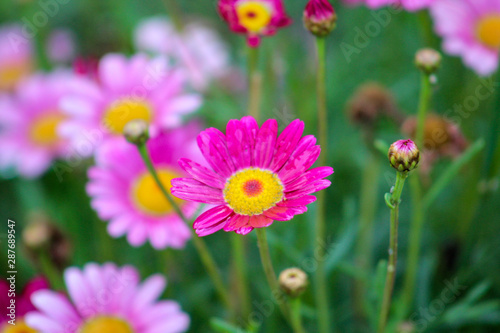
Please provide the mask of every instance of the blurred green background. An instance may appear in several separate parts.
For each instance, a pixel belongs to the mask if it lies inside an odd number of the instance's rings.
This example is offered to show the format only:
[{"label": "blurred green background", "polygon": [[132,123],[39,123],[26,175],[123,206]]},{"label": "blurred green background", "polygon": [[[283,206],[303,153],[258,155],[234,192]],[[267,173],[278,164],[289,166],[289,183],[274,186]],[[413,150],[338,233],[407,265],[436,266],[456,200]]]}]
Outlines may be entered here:
[{"label": "blurred green background", "polygon": [[[353,295],[353,285],[359,278],[374,286],[364,301],[373,304],[376,290],[376,263],[387,256],[389,210],[384,204],[384,195],[392,185],[387,180],[387,174],[394,174],[382,152],[377,158],[381,164],[374,225],[372,260],[369,270],[359,270],[355,263],[355,250],[359,232],[360,190],[365,163],[373,163],[359,129],[350,123],[346,114],[346,103],[359,85],[368,81],[379,81],[393,93],[401,109],[408,114],[416,114],[420,84],[419,73],[413,62],[415,52],[424,45],[440,49],[440,40],[432,33],[431,20],[427,13],[414,14],[403,12],[389,14],[389,23],[360,47],[355,41],[370,22],[378,22],[371,11],[363,7],[350,8],[335,1],[339,26],[327,40],[327,69],[329,149],[328,162],[335,170],[332,187],[327,190],[328,226],[328,254],[326,258],[332,319],[339,332],[371,332],[370,323],[357,319]],[[457,278],[466,288],[456,299],[432,316],[425,328],[431,332],[500,332],[500,191],[482,195],[478,186],[486,176],[481,172],[488,147],[462,168],[427,212],[423,233],[416,299],[413,310],[417,320],[425,317],[424,312],[446,287],[445,282]],[[124,239],[112,239],[89,205],[89,199],[85,193],[86,169],[93,161],[87,161],[79,165],[60,182],[52,170],[35,182],[14,178],[0,180],[0,210],[2,253],[5,249],[5,233],[8,218],[15,220],[21,232],[31,211],[44,211],[56,222],[71,241],[73,252],[70,265],[81,266],[88,262],[114,261],[118,264],[132,264],[140,270],[143,278],[157,272],[165,273],[170,281],[164,297],[177,300],[192,319],[191,332],[209,332],[210,317],[226,318],[224,312],[190,242],[184,250],[155,251],[148,245],[133,249]],[[302,13],[306,0],[288,0],[285,7],[295,23],[271,38],[265,38],[262,45],[265,92],[262,114],[266,118],[278,118],[282,129],[286,122],[296,117],[306,121],[306,134],[315,134],[315,40],[302,28]],[[80,55],[98,57],[109,52],[134,53],[131,38],[135,26],[145,17],[169,13],[163,1],[101,0],[73,1],[58,5],[58,11],[35,37],[40,45],[49,31],[57,27],[68,27],[76,34]],[[312,274],[315,204],[307,213],[288,222],[272,224],[268,231],[276,271],[297,265]],[[436,113],[456,115],[454,105],[463,105],[469,96],[475,96],[477,87],[488,83],[464,67],[460,59],[445,55],[434,93],[432,108]],[[216,1],[196,0],[178,1],[184,19],[209,21],[230,45],[234,64],[245,70],[245,42],[243,37],[232,34],[216,13]],[[199,114],[208,125],[224,129],[227,120],[243,116],[245,112],[245,95],[232,95],[215,88],[209,90]],[[492,94],[465,118],[461,117],[460,126],[469,143],[488,136],[496,95]],[[247,237],[247,268],[255,311],[269,296],[257,250],[255,232]],[[403,194],[399,237],[400,251],[395,292],[397,299],[405,270],[410,218],[410,193],[408,185]],[[47,1],[11,1],[0,1],[0,23],[6,23],[32,17]],[[227,284],[231,283],[230,233],[220,232],[205,238],[222,270]],[[388,143],[403,138],[397,127],[387,122],[380,124],[376,137]],[[289,330],[277,310],[261,326],[261,332],[285,332]],[[306,328],[315,331],[313,286],[304,295]],[[19,280],[26,281],[36,273],[23,251],[18,256]],[[440,178],[452,161],[444,159],[436,165],[431,174],[432,182]],[[348,60],[342,52],[347,43],[357,49]],[[497,150],[495,169],[498,178],[499,155]],[[6,258],[0,261],[1,272],[5,272]]]}]

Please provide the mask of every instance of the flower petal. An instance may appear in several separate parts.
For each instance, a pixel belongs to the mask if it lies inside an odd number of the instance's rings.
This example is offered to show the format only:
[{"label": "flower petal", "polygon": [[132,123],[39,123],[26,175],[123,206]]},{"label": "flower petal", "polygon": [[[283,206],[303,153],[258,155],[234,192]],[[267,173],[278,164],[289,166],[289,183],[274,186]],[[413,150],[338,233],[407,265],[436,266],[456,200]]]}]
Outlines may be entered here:
[{"label": "flower petal", "polygon": [[273,223],[273,220],[272,219],[265,216],[266,215],[260,214],[262,215],[255,215],[250,217],[249,223],[251,227],[256,228],[268,227],[269,226]]},{"label": "flower petal", "polygon": [[285,192],[289,192],[297,190],[302,188],[306,185],[311,183],[319,179],[329,176],[334,172],[333,168],[329,167],[318,167],[313,169],[308,170],[294,180],[285,185]]},{"label": "flower petal", "polygon": [[272,220],[283,221],[287,221],[293,218],[295,215],[304,213],[307,211],[307,207],[304,206],[300,207],[282,207],[276,206],[264,212],[264,215],[272,219]]},{"label": "flower petal", "polygon": [[227,178],[236,170],[230,157],[227,150],[227,145],[225,137],[220,131],[214,128],[210,128],[200,133],[197,139],[198,146],[206,160],[214,170],[216,172]]},{"label": "flower petal", "polygon": [[238,120],[230,120],[227,125],[226,130],[227,146],[228,152],[232,159],[236,169],[246,168],[252,166],[252,147],[250,143],[250,139],[246,129],[242,122]]},{"label": "flower petal", "polygon": [[216,188],[223,189],[225,185],[225,180],[216,173],[201,165],[197,163],[185,158],[181,158],[178,163],[182,169],[188,173],[195,179],[203,183]]},{"label": "flower petal", "polygon": [[277,121],[274,119],[269,119],[262,125],[257,134],[254,153],[254,165],[260,168],[267,168],[272,160],[274,153],[276,143],[277,139],[278,125]]},{"label": "flower petal", "polygon": [[328,180],[324,179],[320,179],[307,185],[300,189],[291,192],[285,193],[285,196],[287,200],[295,199],[303,196],[309,194],[322,190],[330,186],[331,182]]},{"label": "flower petal", "polygon": [[171,189],[171,193],[176,197],[185,200],[217,205],[226,203],[225,202],[220,189],[216,189],[208,186],[203,183],[191,178],[175,178],[177,179],[172,179],[171,183],[173,187]]},{"label": "flower petal", "polygon": [[301,138],[304,128],[304,124],[300,119],[296,119],[285,128],[278,138],[275,149],[274,158],[270,165],[270,169],[274,172],[279,171],[288,159],[296,147]]},{"label": "flower petal", "polygon": [[284,207],[296,207],[305,206],[316,201],[317,197],[310,195],[305,195],[305,196],[290,200],[286,199],[283,201],[277,204],[277,206]]},{"label": "flower petal", "polygon": [[287,183],[290,181],[295,179],[306,171],[310,167],[312,166],[319,156],[321,150],[319,146],[315,146],[316,140],[315,136],[309,135],[302,138],[297,147],[288,160],[284,165],[278,174],[283,183]]},{"label": "flower petal", "polygon": [[227,222],[227,220],[233,213],[232,209],[224,205],[220,205],[205,212],[198,217],[195,221],[193,225],[196,231],[199,236],[205,236],[213,233],[223,228]]}]

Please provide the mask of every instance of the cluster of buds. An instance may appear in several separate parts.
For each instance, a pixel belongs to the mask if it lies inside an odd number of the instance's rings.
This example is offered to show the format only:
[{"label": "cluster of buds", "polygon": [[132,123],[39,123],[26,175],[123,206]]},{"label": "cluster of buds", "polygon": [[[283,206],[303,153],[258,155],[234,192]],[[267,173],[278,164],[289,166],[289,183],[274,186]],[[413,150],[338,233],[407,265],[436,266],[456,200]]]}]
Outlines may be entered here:
[{"label": "cluster of buds", "polygon": [[307,4],[304,13],[303,18],[305,26],[311,33],[318,37],[324,37],[328,35],[332,31],[336,28],[337,16],[333,7],[328,0],[310,0]]},{"label": "cluster of buds", "polygon": [[399,140],[392,144],[389,149],[388,156],[391,166],[400,172],[408,172],[416,168],[420,160],[420,153],[418,148],[415,143],[411,140]]}]

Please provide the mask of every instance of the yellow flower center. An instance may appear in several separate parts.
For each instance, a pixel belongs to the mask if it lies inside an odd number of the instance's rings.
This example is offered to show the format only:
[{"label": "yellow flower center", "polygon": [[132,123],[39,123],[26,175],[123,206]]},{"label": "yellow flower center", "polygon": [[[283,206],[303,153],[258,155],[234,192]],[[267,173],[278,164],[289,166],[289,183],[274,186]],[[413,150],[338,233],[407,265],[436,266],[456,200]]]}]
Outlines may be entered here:
[{"label": "yellow flower center", "polygon": [[7,323],[4,324],[3,328],[0,332],[3,333],[36,333],[37,331],[28,326],[23,320],[16,320],[16,324],[15,325],[11,325]]},{"label": "yellow flower center", "polygon": [[18,82],[23,78],[29,75],[32,71],[32,65],[28,63],[22,62],[15,62],[17,63],[7,64],[1,67],[0,68],[0,90],[9,90],[13,89]]},{"label": "yellow flower center", "polygon": [[[133,198],[137,208],[148,214],[155,215],[164,215],[173,209],[171,205],[164,196],[154,179],[149,172],[144,172],[136,181],[133,187]],[[166,190],[170,193],[171,183],[172,178],[178,178],[181,176],[176,173],[167,169],[159,169],[157,172],[161,182]],[[174,201],[178,204],[182,204],[183,200],[174,197]]]},{"label": "yellow flower center", "polygon": [[105,332],[122,333],[135,333],[132,329],[129,324],[121,319],[112,317],[99,317],[91,319],[89,322],[88,320],[79,330],[78,333],[101,333]]},{"label": "yellow flower center", "polygon": [[257,33],[266,27],[267,27],[270,22],[272,17],[270,8],[260,1],[243,1],[236,5],[236,9],[239,23],[249,31],[252,32]]},{"label": "yellow flower center", "polygon": [[281,201],[284,195],[281,181],[276,174],[268,170],[263,170],[256,168],[247,168],[236,173],[227,180],[224,190],[224,198],[226,202],[237,214],[250,216],[254,215],[258,215],[271,208]]},{"label": "yellow flower center", "polygon": [[152,119],[152,108],[146,101],[135,99],[123,99],[117,101],[111,105],[105,113],[103,120],[103,122],[113,134],[121,135],[126,124],[133,120],[143,120],[148,123],[150,123]]},{"label": "yellow flower center", "polygon": [[482,43],[491,48],[496,50],[500,49],[500,14],[492,14],[494,15],[489,15],[485,17],[480,20],[477,26],[477,33],[478,37]]},{"label": "yellow flower center", "polygon": [[57,133],[57,128],[60,123],[65,117],[61,113],[55,112],[38,117],[34,120],[29,131],[29,135],[32,142],[37,145],[42,146],[52,146],[58,142],[60,138]]}]

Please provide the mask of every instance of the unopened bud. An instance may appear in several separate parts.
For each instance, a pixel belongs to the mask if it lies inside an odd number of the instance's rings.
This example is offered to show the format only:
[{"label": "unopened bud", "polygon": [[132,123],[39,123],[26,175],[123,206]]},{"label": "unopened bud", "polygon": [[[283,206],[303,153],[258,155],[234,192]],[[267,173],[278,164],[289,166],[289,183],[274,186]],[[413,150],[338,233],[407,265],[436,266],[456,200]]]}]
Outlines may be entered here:
[{"label": "unopened bud", "polygon": [[391,145],[389,149],[388,156],[391,166],[400,172],[405,172],[410,171],[416,168],[420,160],[420,153],[418,148],[415,143],[411,140],[399,140]]},{"label": "unopened bud", "polygon": [[33,250],[39,249],[44,247],[48,245],[52,237],[53,232],[54,228],[44,217],[40,216],[35,219],[23,230],[22,236],[25,246]]},{"label": "unopened bud", "polygon": [[305,290],[308,284],[308,278],[305,272],[298,268],[290,268],[281,272],[279,279],[279,283],[281,288],[285,293],[291,297],[297,297],[301,295]]},{"label": "unopened bud", "polygon": [[148,141],[149,137],[149,130],[148,125],[145,121],[137,119],[138,120],[133,120],[127,123],[123,129],[123,133],[128,142],[133,144],[140,145],[144,144]]},{"label": "unopened bud", "polygon": [[307,4],[304,13],[303,17],[305,26],[311,33],[319,37],[324,37],[328,35],[331,31],[335,29],[337,20],[337,16],[333,7],[328,0],[310,0]]},{"label": "unopened bud", "polygon": [[436,72],[439,68],[441,64],[442,58],[441,54],[437,51],[433,49],[429,48],[419,50],[416,54],[415,61],[417,68],[426,74],[430,75]]}]

